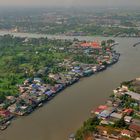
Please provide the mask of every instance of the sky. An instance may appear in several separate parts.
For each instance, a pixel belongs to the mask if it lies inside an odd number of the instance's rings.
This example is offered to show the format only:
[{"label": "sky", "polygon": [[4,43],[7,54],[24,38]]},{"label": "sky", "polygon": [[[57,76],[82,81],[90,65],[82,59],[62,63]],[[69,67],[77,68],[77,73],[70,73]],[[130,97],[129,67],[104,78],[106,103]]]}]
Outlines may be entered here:
[{"label": "sky", "polygon": [[140,0],[0,0],[0,7],[4,6],[8,7],[15,6],[39,6],[37,7],[44,6],[67,6],[65,7],[74,6],[117,6],[115,7],[120,6],[140,6]]}]

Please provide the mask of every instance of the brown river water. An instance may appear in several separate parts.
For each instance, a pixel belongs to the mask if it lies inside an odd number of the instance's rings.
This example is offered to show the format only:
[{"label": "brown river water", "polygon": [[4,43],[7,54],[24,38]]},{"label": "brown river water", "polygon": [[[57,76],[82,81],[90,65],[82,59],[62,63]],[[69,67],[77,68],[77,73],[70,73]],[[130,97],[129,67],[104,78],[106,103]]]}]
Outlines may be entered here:
[{"label": "brown river water", "polygon": [[[118,86],[121,82],[125,80],[129,80],[140,76],[140,45],[134,48],[132,46],[134,43],[139,42],[140,38],[115,38],[115,40],[119,42],[119,45],[114,48],[121,53],[120,59],[118,63],[110,67],[106,70],[90,77],[81,79],[79,82],[66,89],[60,93],[52,100],[46,104],[42,107],[33,112],[31,115],[19,118],[14,120],[8,129],[0,133],[0,140],[68,140],[68,135],[74,132],[82,125],[83,121],[89,118],[91,109],[96,107],[99,105],[104,103],[112,92],[112,90]],[[90,40],[96,39],[94,37],[79,37],[79,39]],[[100,40],[105,39],[109,38],[104,38],[96,37]],[[72,37],[64,37],[69,39]],[[57,38],[63,38],[62,36]]]}]

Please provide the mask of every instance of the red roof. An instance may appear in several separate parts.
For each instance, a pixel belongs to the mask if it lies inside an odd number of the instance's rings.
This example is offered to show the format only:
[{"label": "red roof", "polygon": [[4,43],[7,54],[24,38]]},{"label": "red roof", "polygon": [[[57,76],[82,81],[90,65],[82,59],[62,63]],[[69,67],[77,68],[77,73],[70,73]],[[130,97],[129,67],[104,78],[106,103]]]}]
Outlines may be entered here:
[{"label": "red roof", "polygon": [[128,130],[125,129],[121,131],[121,134],[129,135],[132,136],[133,134],[134,133]]},{"label": "red roof", "polygon": [[97,108],[101,109],[105,109],[104,110],[108,108],[106,105],[101,105]]},{"label": "red roof", "polygon": [[99,113],[103,111],[103,109],[101,109],[97,108],[97,109],[94,111]]},{"label": "red roof", "polygon": [[129,114],[133,112],[133,109],[129,108],[131,109],[126,109],[122,112],[127,113]]},{"label": "red roof", "polygon": [[130,124],[129,129],[132,130],[139,132],[140,132],[140,125],[134,124]]},{"label": "red roof", "polygon": [[106,48],[107,51],[110,51],[110,48]]},{"label": "red roof", "polygon": [[88,42],[79,44],[82,46],[80,47],[90,47],[97,48],[101,48],[100,43],[96,41],[92,42]]},{"label": "red roof", "polygon": [[100,105],[99,107],[94,110],[91,111],[91,113],[96,112],[96,113],[100,113],[106,109],[109,108],[105,105]]},{"label": "red roof", "polygon": [[0,116],[4,116],[5,117],[10,115],[11,113],[7,110],[0,110]]}]

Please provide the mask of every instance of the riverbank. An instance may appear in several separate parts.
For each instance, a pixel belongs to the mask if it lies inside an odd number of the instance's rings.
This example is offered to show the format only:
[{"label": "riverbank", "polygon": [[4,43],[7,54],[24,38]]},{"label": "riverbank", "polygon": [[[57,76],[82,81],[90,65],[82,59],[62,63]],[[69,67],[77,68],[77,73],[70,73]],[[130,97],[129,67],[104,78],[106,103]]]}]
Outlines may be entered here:
[{"label": "riverbank", "polygon": [[57,39],[63,39],[61,38],[65,39],[63,38],[67,39],[82,38],[83,41],[85,37],[86,38],[102,38],[100,37],[105,38],[115,38],[113,39],[118,38],[140,38],[140,36],[135,37],[133,36],[119,36],[121,37],[117,36],[116,37],[114,36],[98,36],[100,35],[88,36],[73,35],[57,34],[56,35],[54,34],[55,35],[51,34],[36,33],[22,32],[15,32],[8,30],[0,30],[0,35],[5,35],[9,34],[17,37],[22,37],[35,38],[48,37],[50,39],[54,38]]},{"label": "riverbank", "polygon": [[[14,47],[20,47],[16,44],[21,44],[23,48],[28,45],[32,44],[35,48],[37,41],[40,41],[40,45],[38,49],[35,50],[35,53],[32,53],[29,60],[24,60],[28,58],[21,57],[22,51],[16,52],[21,55],[14,57],[14,64],[11,68],[11,62],[7,70],[11,69],[16,74],[9,77],[13,81],[8,80],[11,84],[8,86],[14,85],[15,80],[19,94],[14,95],[11,86],[11,90],[7,90],[6,86],[1,86],[1,90],[6,90],[10,94],[1,96],[1,103],[0,105],[1,109],[0,114],[1,118],[0,122],[1,126],[1,130],[3,130],[9,125],[8,121],[17,116],[23,116],[31,113],[37,108],[42,106],[46,102],[50,101],[57,93],[63,90],[67,87],[77,82],[80,78],[90,76],[98,72],[105,70],[109,66],[115,64],[119,59],[120,54],[115,51],[112,47],[116,44],[114,40],[110,40],[104,41],[102,45],[98,42],[86,42],[75,40],[77,41],[70,42],[58,40],[49,40],[45,38],[34,41],[34,39],[20,38],[16,38],[8,35],[1,37],[1,45],[3,45],[3,40],[7,39],[7,41],[11,41],[15,43]],[[44,49],[40,49],[46,45],[46,42],[52,43],[54,45],[47,50],[48,59],[50,59],[51,64],[46,65],[46,61],[44,61],[44,57],[40,57],[44,54]],[[32,64],[31,58],[33,60],[33,58],[37,59],[38,53],[40,56],[39,58],[41,62],[35,60],[35,64],[37,64],[45,62],[45,67],[41,68],[33,64],[33,65],[36,70],[34,73],[32,73],[33,69],[28,69],[27,67]],[[19,70],[18,68],[23,66],[24,63],[23,71],[24,77],[28,77],[20,85],[17,81],[20,81],[22,77],[18,78],[21,73],[22,69]],[[59,57],[59,54],[63,54],[64,58],[63,62]],[[51,56],[57,56],[57,64],[55,58],[53,62]],[[4,78],[3,83],[7,81],[6,76],[0,78]],[[54,46],[55,43],[60,44],[60,42],[62,46]],[[63,43],[68,43],[67,47],[63,47]],[[11,52],[8,46],[7,50]],[[16,65],[20,65],[17,69]],[[45,42],[45,44],[41,44]],[[27,66],[27,62],[29,63]],[[29,76],[32,75],[32,77]],[[26,67],[26,72],[25,70]]]},{"label": "riverbank", "polygon": [[119,139],[119,140],[124,139],[122,140],[135,139],[139,139],[140,135],[140,94],[139,90],[140,84],[140,77],[135,79],[127,82],[123,82],[119,87],[114,90],[113,89],[113,93],[106,102],[105,104],[102,104],[95,109],[91,110],[91,116],[77,132],[75,136],[71,135],[69,139],[71,140],[75,140],[100,139],[105,139],[109,140],[110,139],[114,140]]}]

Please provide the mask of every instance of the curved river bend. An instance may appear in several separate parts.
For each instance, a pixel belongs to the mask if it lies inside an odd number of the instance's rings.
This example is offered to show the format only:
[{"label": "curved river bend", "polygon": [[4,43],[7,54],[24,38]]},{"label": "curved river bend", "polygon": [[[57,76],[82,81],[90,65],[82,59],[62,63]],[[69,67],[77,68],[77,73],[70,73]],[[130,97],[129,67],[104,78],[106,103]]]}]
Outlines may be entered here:
[{"label": "curved river bend", "polygon": [[[115,38],[115,40],[119,42],[119,46],[116,46],[116,50],[121,53],[120,61],[116,64],[112,66],[105,71],[92,76],[81,80],[76,84],[68,88],[62,92],[52,100],[41,108],[37,110],[30,115],[25,117],[22,117],[13,121],[11,126],[6,130],[0,133],[0,140],[67,140],[70,133],[75,131],[81,126],[83,121],[89,117],[90,109],[104,103],[111,93],[113,89],[117,87],[120,83],[125,80],[129,80],[140,76],[140,47],[138,46],[135,48],[132,47],[132,45],[140,40],[137,38]],[[96,39],[93,37],[79,37],[79,39],[90,40]],[[97,37],[99,40],[104,38]],[[70,39],[72,37],[65,37]],[[61,36],[57,38],[62,38]]]}]

